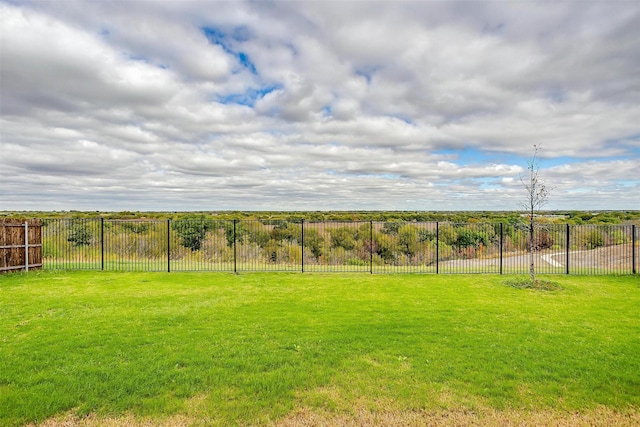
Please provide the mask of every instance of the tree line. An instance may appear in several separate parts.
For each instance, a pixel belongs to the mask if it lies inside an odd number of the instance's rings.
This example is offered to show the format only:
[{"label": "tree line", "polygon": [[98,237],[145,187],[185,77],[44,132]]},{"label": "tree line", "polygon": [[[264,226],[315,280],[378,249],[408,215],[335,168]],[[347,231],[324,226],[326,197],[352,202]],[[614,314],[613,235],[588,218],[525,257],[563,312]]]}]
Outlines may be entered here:
[{"label": "tree line", "polygon": [[[229,220],[259,220],[316,221],[377,221],[404,222],[408,221],[427,222],[453,222],[457,223],[478,222],[498,222],[508,223],[522,221],[522,213],[515,211],[212,211],[190,212],[161,212],[131,211],[112,212],[88,211],[0,211],[0,218],[94,218],[117,219],[169,219],[174,220],[198,218],[203,216],[210,219]],[[623,210],[621,211],[541,211],[537,213],[541,222],[560,224],[621,224],[634,223],[640,226],[640,210]]]}]

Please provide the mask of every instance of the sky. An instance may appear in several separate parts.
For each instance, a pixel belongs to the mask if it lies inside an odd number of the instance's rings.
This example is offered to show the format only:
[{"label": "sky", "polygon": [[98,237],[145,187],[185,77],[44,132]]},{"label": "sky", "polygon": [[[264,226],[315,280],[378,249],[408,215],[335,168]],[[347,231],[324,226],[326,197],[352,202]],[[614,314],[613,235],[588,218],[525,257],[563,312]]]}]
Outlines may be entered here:
[{"label": "sky", "polygon": [[202,211],[211,210],[428,210],[519,210],[528,197],[522,181],[536,144],[540,180],[551,190],[544,210],[640,210],[640,1],[446,1],[0,1],[0,210]]}]

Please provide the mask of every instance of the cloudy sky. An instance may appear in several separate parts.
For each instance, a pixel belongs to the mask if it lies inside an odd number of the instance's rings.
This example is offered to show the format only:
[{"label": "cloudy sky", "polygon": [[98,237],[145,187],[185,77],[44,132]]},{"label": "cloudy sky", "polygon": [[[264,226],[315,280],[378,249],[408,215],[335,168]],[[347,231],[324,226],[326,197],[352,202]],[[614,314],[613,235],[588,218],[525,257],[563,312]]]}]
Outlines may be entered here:
[{"label": "cloudy sky", "polygon": [[526,196],[521,180],[535,144],[541,145],[539,172],[552,190],[547,209],[640,209],[640,1],[140,1],[0,1],[1,37],[0,210],[316,210],[337,209],[414,210],[517,210]]}]

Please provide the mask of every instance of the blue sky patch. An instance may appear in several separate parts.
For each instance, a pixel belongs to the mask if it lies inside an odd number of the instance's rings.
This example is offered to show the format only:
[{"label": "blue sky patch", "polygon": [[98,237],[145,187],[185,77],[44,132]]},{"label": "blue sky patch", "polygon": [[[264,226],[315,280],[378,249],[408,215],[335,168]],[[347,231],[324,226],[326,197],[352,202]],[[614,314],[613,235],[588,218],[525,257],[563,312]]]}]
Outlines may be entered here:
[{"label": "blue sky patch", "polygon": [[359,76],[361,76],[365,78],[367,82],[367,84],[371,84],[372,77],[376,70],[376,67],[365,67],[363,68],[356,68],[355,70],[355,74]]},{"label": "blue sky patch", "polygon": [[241,65],[245,68],[249,70],[252,74],[256,75],[258,74],[255,66],[247,54],[243,52],[238,52],[237,56]]},{"label": "blue sky patch", "polygon": [[219,96],[216,100],[223,104],[236,104],[254,107],[256,100],[262,98],[269,93],[282,88],[282,85],[271,85],[258,88],[250,88],[242,93],[228,94],[223,96]]},{"label": "blue sky patch", "polygon": [[230,50],[228,39],[226,34],[220,30],[214,27],[204,27],[200,29],[206,37],[210,43],[215,44],[221,46],[224,50],[229,52]]},{"label": "blue sky patch", "polygon": [[241,43],[249,39],[248,30],[235,29],[229,34],[215,27],[202,27],[201,30],[210,43],[220,46],[225,52],[234,57],[235,57],[240,65],[255,75],[258,74],[257,69],[247,53],[239,50],[234,45],[238,43]]},{"label": "blue sky patch", "polygon": [[509,153],[485,151],[470,147],[463,149],[445,149],[434,151],[432,154],[448,156],[453,156],[454,158],[450,160],[453,163],[462,165],[483,164],[519,164],[526,165],[525,160],[519,156]]}]

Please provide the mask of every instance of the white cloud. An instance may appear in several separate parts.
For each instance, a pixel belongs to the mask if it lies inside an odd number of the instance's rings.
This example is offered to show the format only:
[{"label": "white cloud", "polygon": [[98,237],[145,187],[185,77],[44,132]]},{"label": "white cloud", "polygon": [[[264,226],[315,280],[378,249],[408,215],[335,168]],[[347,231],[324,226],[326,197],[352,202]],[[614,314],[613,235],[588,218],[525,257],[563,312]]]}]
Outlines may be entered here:
[{"label": "white cloud", "polygon": [[542,145],[541,170],[555,188],[548,207],[561,209],[638,208],[640,153],[640,24],[640,4],[632,2],[549,3],[468,2],[342,2],[339,7],[330,2],[70,2],[2,3],[0,162],[0,209],[411,209],[518,209],[522,191],[519,178],[535,143]]}]

